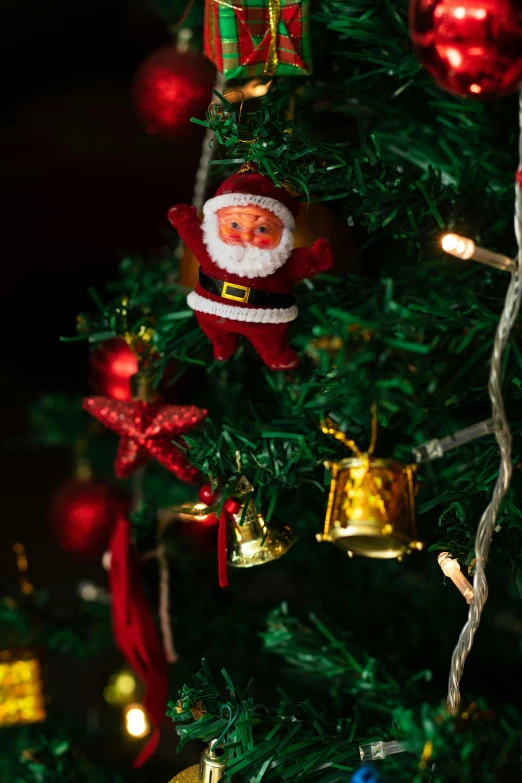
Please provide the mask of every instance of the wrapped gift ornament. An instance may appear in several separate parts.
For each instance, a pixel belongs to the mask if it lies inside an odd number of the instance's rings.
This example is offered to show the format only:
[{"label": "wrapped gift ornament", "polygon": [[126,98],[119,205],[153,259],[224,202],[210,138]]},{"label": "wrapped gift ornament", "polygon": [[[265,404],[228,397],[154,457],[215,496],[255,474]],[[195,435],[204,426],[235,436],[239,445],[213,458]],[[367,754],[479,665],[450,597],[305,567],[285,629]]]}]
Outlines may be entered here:
[{"label": "wrapped gift ornament", "polygon": [[312,70],[310,34],[310,0],[243,0],[239,2],[228,0],[205,0],[205,33],[204,48],[206,56],[213,61],[227,79],[250,77],[308,75]]},{"label": "wrapped gift ornament", "polygon": [[2,650],[0,654],[0,728],[17,725],[41,723],[46,717],[44,691],[41,664],[34,652],[29,650]]}]

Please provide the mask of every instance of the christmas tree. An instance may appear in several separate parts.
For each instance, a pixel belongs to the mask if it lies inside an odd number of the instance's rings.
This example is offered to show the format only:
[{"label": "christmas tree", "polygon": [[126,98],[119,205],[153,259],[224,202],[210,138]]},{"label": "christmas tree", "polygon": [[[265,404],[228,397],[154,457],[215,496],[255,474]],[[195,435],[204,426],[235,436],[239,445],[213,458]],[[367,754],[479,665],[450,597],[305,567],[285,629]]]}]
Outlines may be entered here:
[{"label": "christmas tree", "polygon": [[[15,544],[20,585],[3,597],[0,667],[0,781],[10,781],[231,780],[241,783],[408,781],[438,783],[522,780],[519,666],[522,598],[521,365],[518,325],[522,224],[516,91],[522,80],[520,7],[516,0],[407,2],[253,0],[232,4],[214,0],[193,4],[156,0],[156,10],[175,32],[176,44],[150,57],[135,78],[134,104],[149,133],[170,138],[173,156],[183,157],[183,134],[201,133],[202,149],[192,207],[171,203],[169,244],[158,256],[124,258],[118,278],[89,291],[92,302],[63,341],[90,345],[91,388],[81,397],[48,395],[29,410],[33,436],[43,445],[66,444],[74,457],[75,476],[55,497],[51,511],[54,532],[65,551],[104,559],[107,584],[79,581],[77,605],[66,612],[32,584],[23,545]],[[42,661],[65,652],[88,658],[116,644],[122,661],[104,693],[127,734],[122,755],[93,728],[56,713],[42,683]]]}]

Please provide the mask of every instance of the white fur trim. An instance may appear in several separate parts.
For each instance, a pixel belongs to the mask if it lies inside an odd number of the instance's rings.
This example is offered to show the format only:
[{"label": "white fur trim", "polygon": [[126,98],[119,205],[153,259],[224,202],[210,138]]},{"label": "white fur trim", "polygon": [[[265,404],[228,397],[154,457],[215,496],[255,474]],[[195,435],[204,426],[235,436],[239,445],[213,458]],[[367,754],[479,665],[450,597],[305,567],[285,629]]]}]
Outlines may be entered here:
[{"label": "white fur trim", "polygon": [[252,205],[261,207],[267,209],[281,219],[285,227],[292,231],[295,229],[295,220],[290,210],[280,202],[275,199],[261,195],[237,193],[231,193],[220,195],[208,200],[204,205],[203,212],[205,216],[209,214],[214,213],[219,209],[232,206],[247,206]]},{"label": "white fur trim", "polygon": [[265,249],[252,246],[236,245],[231,245],[221,240],[218,217],[214,211],[204,216],[202,227],[204,242],[212,260],[217,266],[231,274],[244,278],[255,278],[266,277],[274,273],[286,263],[294,247],[294,238],[291,230],[285,227],[282,231],[281,239],[277,247],[272,249]]},{"label": "white fur trim", "polygon": [[204,313],[215,315],[228,319],[245,322],[270,324],[285,323],[295,320],[298,314],[298,309],[296,305],[289,308],[274,309],[266,308],[244,308],[208,299],[193,291],[188,295],[187,300],[188,305],[194,310]]}]

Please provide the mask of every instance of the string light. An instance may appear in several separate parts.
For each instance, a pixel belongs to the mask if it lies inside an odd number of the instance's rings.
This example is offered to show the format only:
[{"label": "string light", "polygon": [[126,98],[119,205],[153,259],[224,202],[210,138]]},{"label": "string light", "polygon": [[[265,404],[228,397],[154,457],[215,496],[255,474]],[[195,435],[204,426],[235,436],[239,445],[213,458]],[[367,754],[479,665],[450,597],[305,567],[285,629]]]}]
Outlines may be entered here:
[{"label": "string light", "polygon": [[366,744],[359,747],[361,761],[370,761],[383,759],[390,755],[407,751],[408,747],[403,742],[397,741],[389,741],[385,742],[381,741],[377,741]]},{"label": "string light", "polygon": [[[488,587],[485,568],[493,535],[498,525],[498,514],[503,500],[508,490],[513,471],[512,450],[512,439],[504,403],[502,388],[504,361],[512,330],[516,322],[522,301],[522,285],[521,280],[522,256],[522,90],[519,95],[519,167],[516,177],[515,200],[515,231],[518,249],[516,261],[507,264],[506,258],[486,251],[491,263],[491,256],[504,264],[500,268],[510,269],[511,277],[494,340],[489,372],[488,391],[495,423],[495,434],[500,454],[500,465],[490,501],[483,513],[476,530],[474,553],[476,560],[473,587],[475,595],[468,611],[468,618],[461,632],[452,656],[448,684],[448,705],[452,715],[457,715],[461,705],[460,686],[466,660],[471,650],[488,594]],[[477,248],[472,256],[477,260],[484,260],[477,258]]]},{"label": "string light", "polygon": [[474,424],[441,439],[433,439],[422,444],[412,449],[413,456],[417,463],[425,462],[440,458],[448,451],[475,439],[495,432],[495,423],[493,417],[481,422]]},{"label": "string light", "polygon": [[468,604],[472,603],[474,599],[474,589],[461,570],[458,560],[454,559],[448,552],[442,552],[438,557],[438,562],[445,576],[451,579],[451,580],[464,597]]},{"label": "string light", "polygon": [[473,260],[502,270],[511,271],[514,267],[514,262],[506,256],[488,250],[478,246],[471,239],[455,234],[451,233],[443,236],[441,241],[442,249],[449,254],[465,260]]},{"label": "string light", "polygon": [[150,725],[146,714],[143,708],[140,705],[134,704],[128,707],[125,712],[125,729],[128,735],[136,739],[144,738],[150,731]]},{"label": "string light", "polygon": [[246,100],[254,98],[260,98],[266,95],[273,81],[263,82],[259,79],[252,79],[238,89],[238,90],[227,93],[227,98],[232,103],[236,103],[242,100]]}]

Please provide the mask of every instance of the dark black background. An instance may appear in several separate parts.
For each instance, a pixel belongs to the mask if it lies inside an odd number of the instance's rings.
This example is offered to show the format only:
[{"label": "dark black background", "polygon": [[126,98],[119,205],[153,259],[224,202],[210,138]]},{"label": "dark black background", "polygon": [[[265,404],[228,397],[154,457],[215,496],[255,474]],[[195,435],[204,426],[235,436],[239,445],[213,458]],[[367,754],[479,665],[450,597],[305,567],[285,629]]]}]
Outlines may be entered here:
[{"label": "dark black background", "polygon": [[[114,277],[123,252],[151,253],[168,242],[167,208],[175,202],[190,200],[200,147],[197,139],[178,144],[148,136],[133,112],[130,91],[133,74],[143,57],[172,40],[164,23],[148,7],[146,0],[4,0],[0,7],[1,106],[2,122],[0,134],[1,294],[2,356],[0,364],[2,450],[0,504],[0,569],[3,581],[14,581],[16,574],[11,546],[16,539],[25,543],[31,578],[36,587],[48,587],[54,600],[68,603],[80,576],[103,582],[105,576],[99,564],[80,563],[62,552],[48,533],[47,506],[52,491],[70,475],[70,460],[60,449],[42,452],[16,445],[26,428],[26,406],[43,392],[86,392],[87,347],[80,343],[62,344],[58,337],[74,333],[76,313],[93,307],[86,290],[91,285],[101,289],[105,280]],[[49,665],[49,687],[57,705],[96,724],[103,709],[102,690],[120,660],[117,653],[97,662],[62,661],[58,670]]]}]

